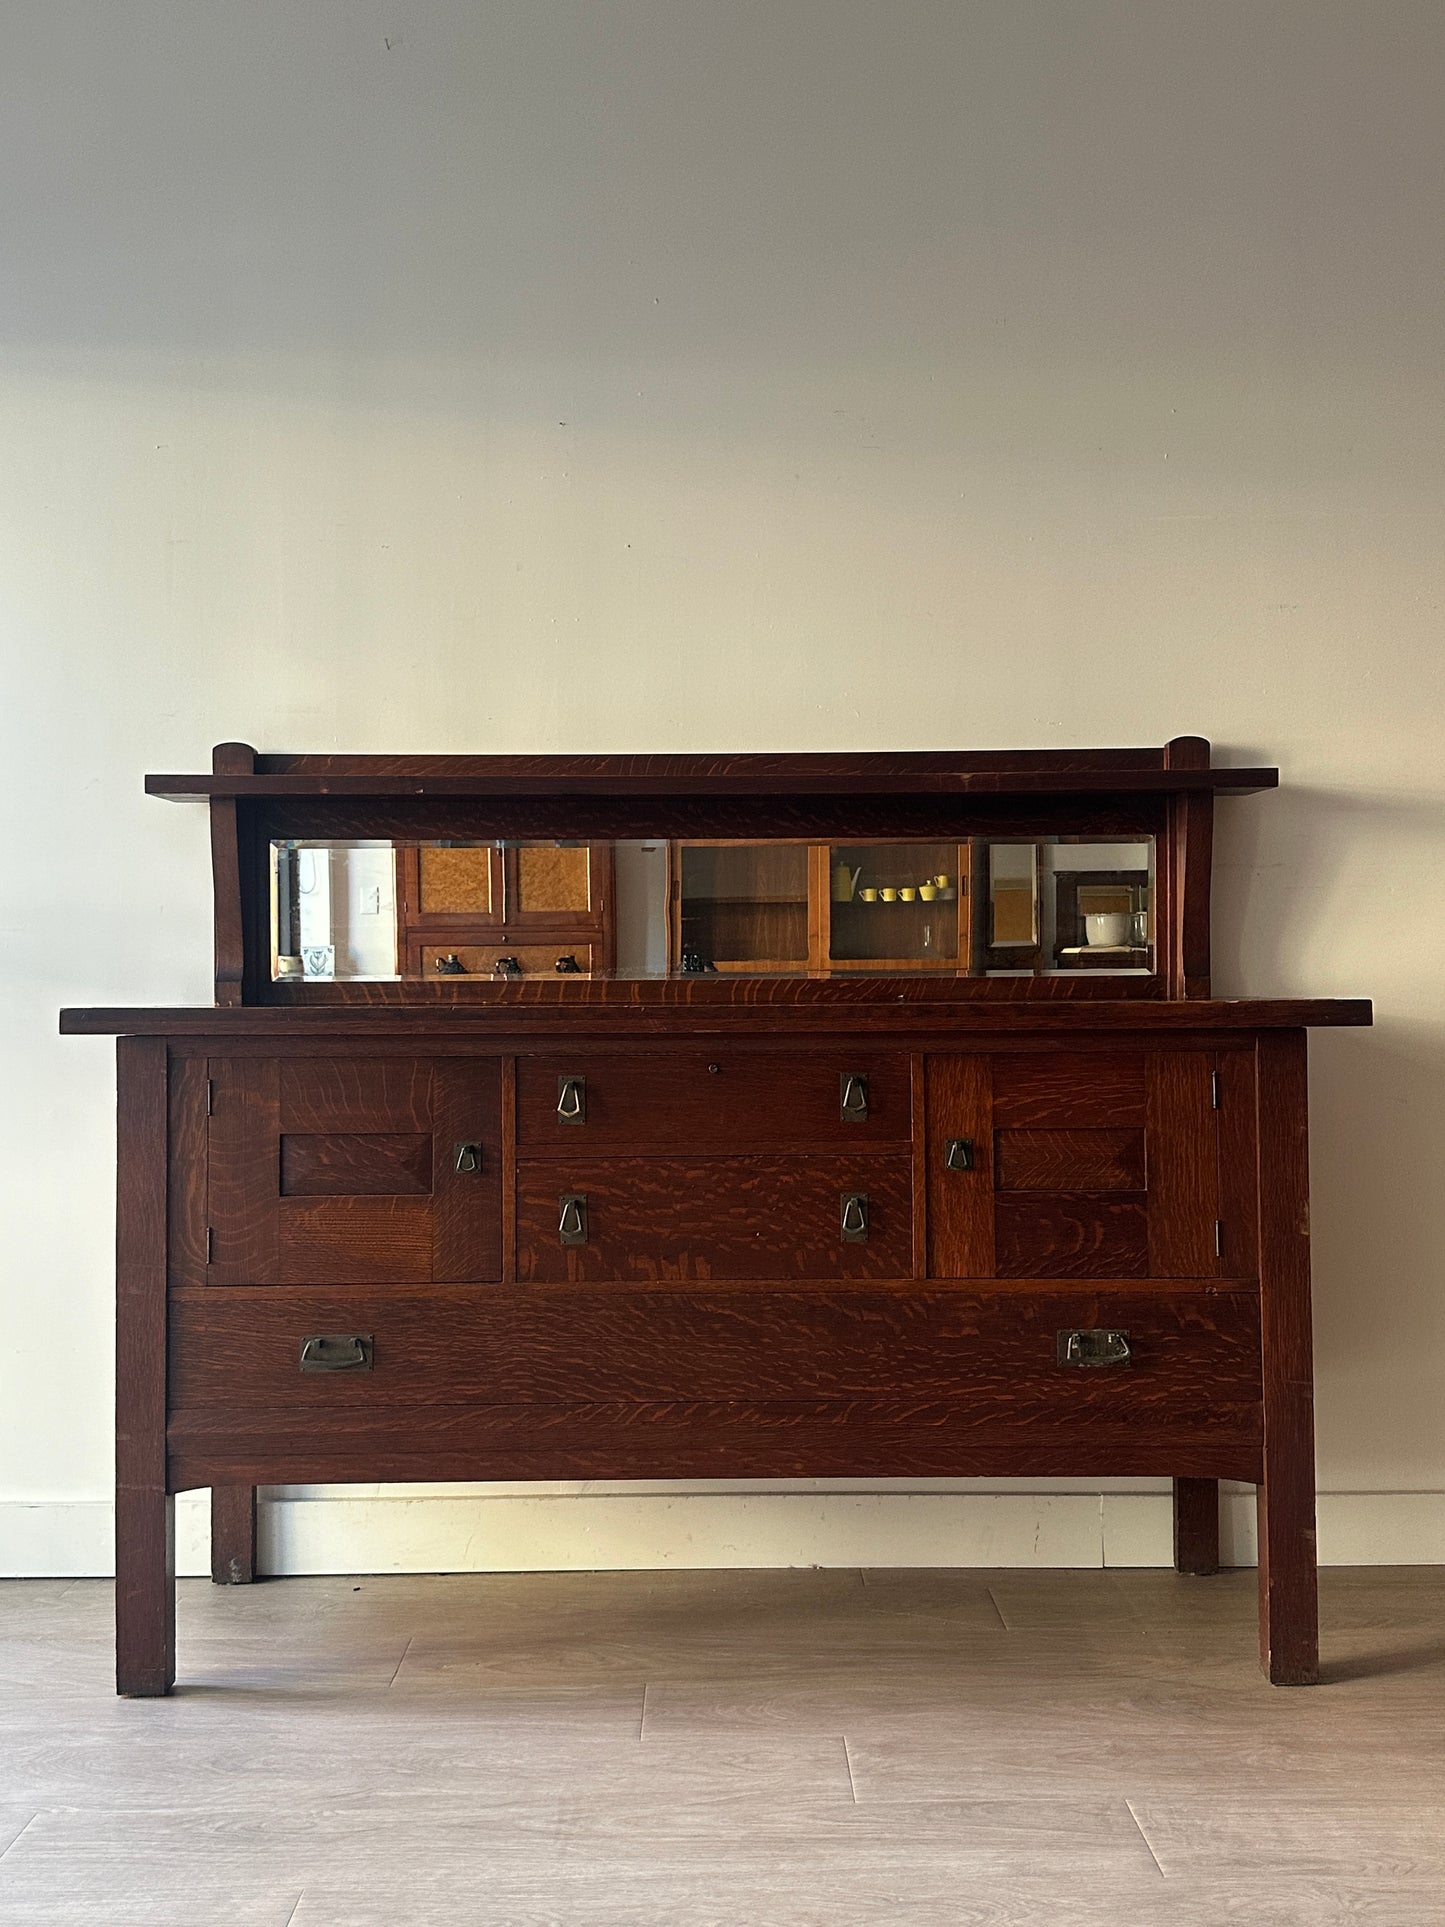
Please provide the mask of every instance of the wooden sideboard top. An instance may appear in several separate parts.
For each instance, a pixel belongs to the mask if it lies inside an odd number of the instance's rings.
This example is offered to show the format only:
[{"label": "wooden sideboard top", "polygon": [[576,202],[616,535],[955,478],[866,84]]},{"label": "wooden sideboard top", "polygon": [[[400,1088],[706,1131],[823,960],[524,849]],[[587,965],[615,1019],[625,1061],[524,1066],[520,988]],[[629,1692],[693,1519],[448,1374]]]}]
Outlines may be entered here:
[{"label": "wooden sideboard top", "polygon": [[1374,1017],[1369,999],[1120,999],[1032,996],[979,997],[976,980],[908,978],[693,977],[685,978],[534,979],[479,981],[470,1002],[276,1007],[98,1007],[61,1010],[62,1034],[349,1041],[420,1038],[476,1042],[529,1029],[604,1031],[629,1035],[743,1025],[752,1032],[775,1028],[799,1033],[842,1028],[855,1035],[946,1029],[951,1043],[968,1036],[1012,1036],[1085,1031],[1129,1032],[1142,1035],[1370,1026]]},{"label": "wooden sideboard top", "polygon": [[1201,738],[1183,737],[1153,748],[889,752],[656,753],[581,755],[356,755],[333,753],[258,753],[249,744],[218,744],[210,773],[147,775],[146,793],[173,799],[200,797],[239,799],[333,798],[446,799],[529,797],[846,797],[854,795],[1047,797],[1228,792],[1249,794],[1278,787],[1278,769],[1210,767],[1209,745]]}]

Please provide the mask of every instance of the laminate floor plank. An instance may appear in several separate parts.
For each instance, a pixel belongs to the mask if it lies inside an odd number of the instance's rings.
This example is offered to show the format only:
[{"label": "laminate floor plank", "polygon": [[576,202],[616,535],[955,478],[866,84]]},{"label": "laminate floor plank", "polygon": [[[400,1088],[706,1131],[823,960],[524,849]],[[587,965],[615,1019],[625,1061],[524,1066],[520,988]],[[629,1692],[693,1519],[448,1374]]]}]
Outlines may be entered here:
[{"label": "laminate floor plank", "polygon": [[300,1897],[294,1893],[253,1890],[237,1895],[204,1885],[182,1892],[165,1892],[145,1885],[131,1894],[119,1893],[103,1874],[88,1892],[67,1881],[60,1892],[0,1890],[6,1927],[203,1927],[212,1920],[224,1920],[226,1927],[291,1927]]},{"label": "laminate floor plank", "polygon": [[0,1806],[0,1858],[4,1855],[36,1816],[36,1808],[27,1806]]},{"label": "laminate floor plank", "polygon": [[1397,1796],[1381,1802],[1374,1775],[1367,1768],[1357,1775],[1354,1798],[1303,1799],[1293,1793],[1248,1801],[1218,1799],[1201,1808],[1185,1802],[1146,1798],[1135,1803],[1135,1814],[1166,1877],[1195,1879],[1224,1863],[1241,1876],[1252,1875],[1272,1885],[1288,1878],[1376,1883],[1431,1894],[1445,1919],[1445,1792],[1413,1802]]},{"label": "laminate floor plank", "polygon": [[464,1896],[426,1884],[356,1894],[318,1887],[305,1889],[291,1927],[476,1927],[479,1920],[508,1927],[1439,1927],[1439,1908],[1415,1891],[1381,1889],[1365,1894],[1300,1883],[1289,1895],[1216,1885],[1184,1890],[1156,1878],[1152,1888],[1099,1894],[1068,1878],[959,1883],[950,1871],[934,1877],[925,1869],[878,1874],[833,1868],[819,1889],[810,1868],[783,1865],[767,1877],[712,1867],[643,1877],[593,1868],[581,1876],[562,1869],[544,1881],[526,1880],[507,1868],[488,1886],[485,1913],[476,1894]]},{"label": "laminate floor plank", "polygon": [[180,1687],[169,1700],[121,1701],[114,1697],[110,1586],[94,1582],[0,1584],[0,1919],[9,1927],[194,1927],[222,1917],[233,1927],[767,1927],[1389,1927],[1442,1927],[1445,1901],[1445,1570],[1324,1574],[1323,1686],[1272,1692],[1256,1670],[1253,1573],[1197,1581],[1159,1572],[798,1572],[401,1576],[179,1587]]}]

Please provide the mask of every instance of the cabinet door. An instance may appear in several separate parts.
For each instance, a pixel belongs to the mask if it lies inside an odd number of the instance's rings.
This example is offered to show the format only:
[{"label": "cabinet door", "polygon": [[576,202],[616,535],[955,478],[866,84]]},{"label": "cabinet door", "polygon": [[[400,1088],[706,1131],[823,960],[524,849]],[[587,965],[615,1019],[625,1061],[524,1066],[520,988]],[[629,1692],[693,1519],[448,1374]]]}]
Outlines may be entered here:
[{"label": "cabinet door", "polygon": [[212,1059],[208,1148],[209,1284],[466,1283],[500,1276],[500,1069],[494,1060],[338,1057]]},{"label": "cabinet door", "polygon": [[681,969],[684,957],[694,958],[721,971],[797,971],[822,965],[822,846],[799,843],[683,842],[672,845],[672,968]]},{"label": "cabinet door", "polygon": [[553,932],[573,933],[579,941],[590,933],[600,936],[610,916],[612,845],[556,842],[523,842],[506,846],[505,926],[508,933]]},{"label": "cabinet door", "polygon": [[1210,1053],[1186,1051],[1060,1051],[931,1057],[926,1064],[930,1275],[943,1277],[1060,1278],[1211,1278],[1220,1275],[1219,1172],[1215,1061]]}]

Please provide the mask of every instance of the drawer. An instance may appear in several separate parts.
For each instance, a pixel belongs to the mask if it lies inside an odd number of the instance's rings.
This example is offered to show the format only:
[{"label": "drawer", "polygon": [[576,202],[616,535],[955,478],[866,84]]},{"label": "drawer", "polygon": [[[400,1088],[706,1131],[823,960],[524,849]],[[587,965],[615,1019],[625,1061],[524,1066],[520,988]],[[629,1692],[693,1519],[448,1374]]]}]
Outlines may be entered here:
[{"label": "drawer", "polygon": [[[193,1477],[226,1462],[294,1477],[387,1476],[378,1466],[463,1477],[767,1475],[927,1466],[936,1472],[1063,1475],[1102,1470],[1257,1477],[1260,1430],[1259,1304],[1248,1292],[1015,1292],[761,1287],[756,1290],[564,1288],[546,1293],[502,1285],[484,1294],[449,1287],[399,1295],[379,1290],[192,1292],[171,1300],[171,1452]],[[1127,1332],[1128,1360],[1098,1367],[1060,1362],[1071,1330]],[[325,1334],[341,1370],[301,1371],[301,1348]]]},{"label": "drawer", "polygon": [[905,1055],[870,1052],[750,1053],[721,1049],[605,1057],[584,1052],[519,1060],[517,1070],[517,1139],[519,1154],[672,1150],[684,1145],[688,1152],[854,1150],[907,1144],[911,1131],[909,1063]]},{"label": "drawer", "polygon": [[529,1163],[519,1167],[516,1199],[518,1278],[525,1282],[907,1278],[912,1274],[911,1166],[906,1155],[843,1158],[715,1157],[702,1159],[589,1157]]}]

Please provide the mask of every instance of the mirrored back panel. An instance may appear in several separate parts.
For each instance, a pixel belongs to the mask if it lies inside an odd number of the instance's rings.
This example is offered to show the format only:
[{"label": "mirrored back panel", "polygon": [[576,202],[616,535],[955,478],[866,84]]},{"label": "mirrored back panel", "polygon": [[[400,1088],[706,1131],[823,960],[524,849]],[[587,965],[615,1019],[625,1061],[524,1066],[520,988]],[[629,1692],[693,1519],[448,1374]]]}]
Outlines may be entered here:
[{"label": "mirrored back panel", "polygon": [[274,840],[270,843],[271,977],[277,983],[354,983],[555,975],[667,976],[715,972],[797,975],[935,973],[980,977],[1041,977],[1089,972],[1146,977],[1155,972],[1155,839],[1108,842],[1066,837],[829,843],[774,840]]}]

